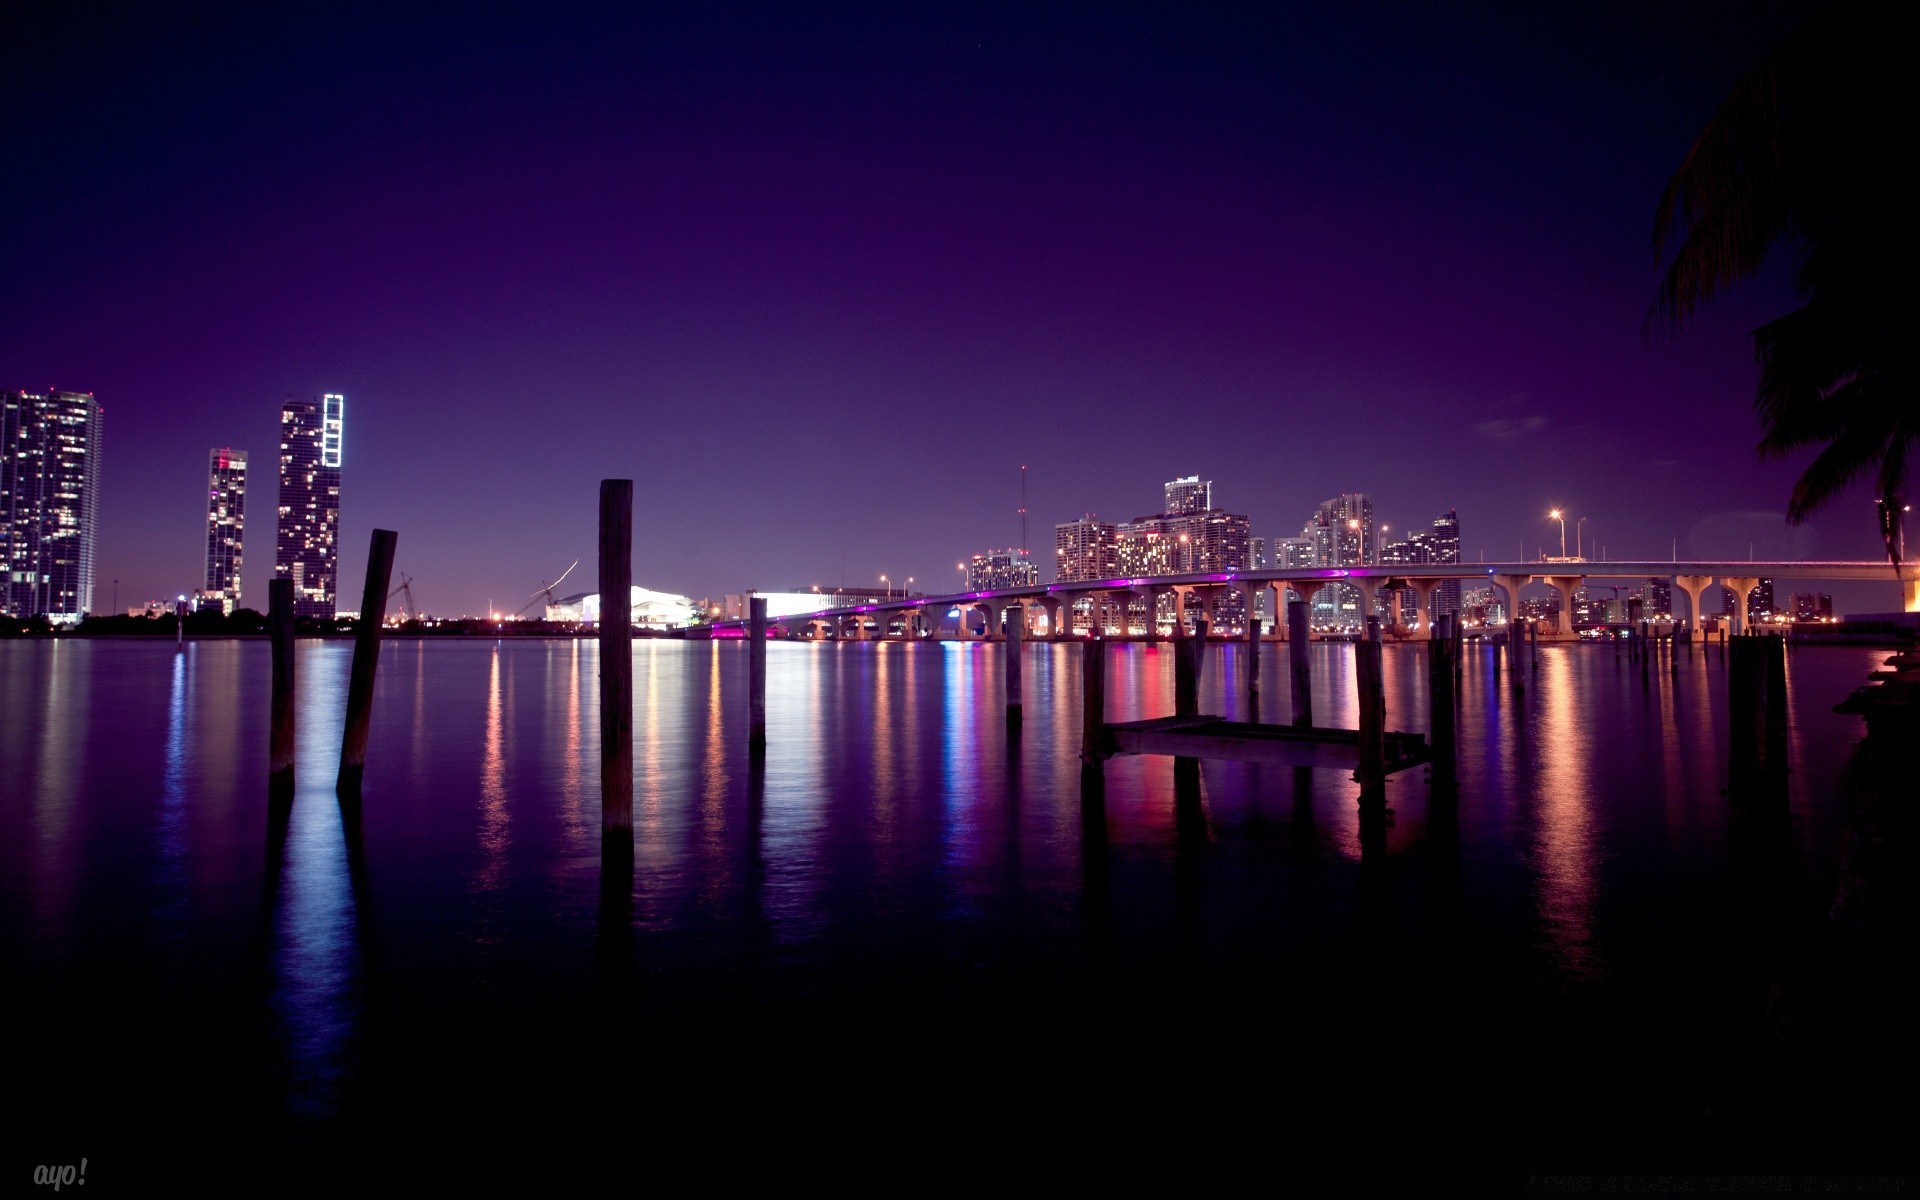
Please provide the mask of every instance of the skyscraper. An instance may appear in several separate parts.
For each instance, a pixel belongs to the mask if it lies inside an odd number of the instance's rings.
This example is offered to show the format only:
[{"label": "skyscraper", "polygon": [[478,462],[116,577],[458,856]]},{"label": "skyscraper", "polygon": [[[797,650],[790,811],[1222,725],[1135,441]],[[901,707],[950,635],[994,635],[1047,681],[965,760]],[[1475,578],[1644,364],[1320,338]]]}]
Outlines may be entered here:
[{"label": "skyscraper", "polygon": [[970,590],[987,590],[1038,584],[1038,572],[1023,550],[1010,548],[973,555],[966,568],[966,587]]},{"label": "skyscraper", "polygon": [[247,469],[247,457],[244,451],[221,448],[210,451],[205,582],[199,600],[200,607],[231,614],[241,600]]},{"label": "skyscraper", "polygon": [[1183,515],[1201,513],[1211,509],[1211,481],[1202,481],[1196,475],[1176,479],[1164,485],[1164,513],[1168,515]]},{"label": "skyscraper", "polygon": [[[1435,518],[1431,525],[1432,562],[1439,564],[1456,565],[1460,563],[1460,524],[1456,509],[1449,509],[1447,513]],[[1461,581],[1451,579],[1441,584],[1432,597],[1433,617],[1436,621],[1442,615],[1460,616],[1462,609]]]},{"label": "skyscraper", "polygon": [[[1376,538],[1371,498],[1366,494],[1343,494],[1321,504],[1303,528],[1302,536],[1314,546],[1314,567],[1364,566],[1375,561]],[[1321,589],[1314,599],[1314,620],[1320,624],[1352,624],[1360,619],[1360,594],[1356,587],[1341,582]]]},{"label": "skyscraper", "polygon": [[329,619],[335,615],[338,557],[338,527],[344,399],[340,394],[328,394],[317,400],[290,396],[282,409],[276,560],[275,575],[293,579],[296,615]]},{"label": "skyscraper", "polygon": [[99,482],[102,412],[92,393],[10,391],[0,394],[0,569],[0,611],[16,617],[43,615],[59,623],[74,623],[87,614],[92,603]]},{"label": "skyscraper", "polygon": [[1117,575],[1116,530],[1115,524],[1102,522],[1092,513],[1080,520],[1056,525],[1056,582],[1110,579]]}]

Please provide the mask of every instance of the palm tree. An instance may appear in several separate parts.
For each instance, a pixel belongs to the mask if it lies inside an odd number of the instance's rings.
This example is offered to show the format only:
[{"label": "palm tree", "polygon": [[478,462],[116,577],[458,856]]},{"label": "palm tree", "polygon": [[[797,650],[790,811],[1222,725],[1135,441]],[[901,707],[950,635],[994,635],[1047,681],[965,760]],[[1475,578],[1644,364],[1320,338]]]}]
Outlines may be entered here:
[{"label": "palm tree", "polygon": [[1784,245],[1797,255],[1792,281],[1804,305],[1753,332],[1760,372],[1754,403],[1762,428],[1759,455],[1776,458],[1804,447],[1822,447],[1796,483],[1786,510],[1789,522],[1800,523],[1864,473],[1875,477],[1881,535],[1897,574],[1900,567],[1899,525],[1911,451],[1920,432],[1914,360],[1916,235],[1911,194],[1901,183],[1907,150],[1904,133],[1913,112],[1897,33],[1863,7],[1837,6],[1812,19],[1740,81],[1695,141],[1660,199],[1653,233],[1656,258],[1674,248],[1646,322],[1674,332],[1705,302],[1760,268],[1770,251]]}]

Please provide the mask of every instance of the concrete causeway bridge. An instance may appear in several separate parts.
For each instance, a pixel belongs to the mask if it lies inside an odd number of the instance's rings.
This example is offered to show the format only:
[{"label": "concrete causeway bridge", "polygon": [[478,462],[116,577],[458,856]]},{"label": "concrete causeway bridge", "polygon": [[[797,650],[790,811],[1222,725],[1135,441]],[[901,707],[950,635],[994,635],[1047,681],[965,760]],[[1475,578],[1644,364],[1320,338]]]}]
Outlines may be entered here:
[{"label": "concrete causeway bridge", "polygon": [[[1419,600],[1420,638],[1432,633],[1431,596],[1446,581],[1492,585],[1505,594],[1509,612],[1517,612],[1520,589],[1532,583],[1550,584],[1559,594],[1560,618],[1553,636],[1572,637],[1572,594],[1591,579],[1669,580],[1690,601],[1685,616],[1698,624],[1700,595],[1717,583],[1744,597],[1762,579],[1796,582],[1840,581],[1895,582],[1892,566],[1884,561],[1649,561],[1603,562],[1564,559],[1510,563],[1373,565],[1335,568],[1283,568],[1079,581],[878,600],[769,617],[769,624],[806,636],[864,640],[876,638],[998,638],[1011,611],[1024,615],[1023,632],[1031,633],[1041,617],[1051,638],[1072,637],[1072,613],[1084,604],[1094,628],[1125,627],[1127,610],[1138,601],[1157,614],[1163,598],[1171,598],[1175,636],[1183,636],[1187,618],[1208,618],[1213,629],[1221,629],[1217,608],[1226,595],[1239,593],[1246,613],[1263,610],[1277,640],[1284,624],[1271,616],[1285,611],[1285,592],[1309,604],[1321,589],[1333,584],[1352,584],[1361,596],[1361,618],[1373,615],[1378,589],[1412,590]],[[1920,613],[1920,565],[1907,563],[1898,578],[1901,609]],[[729,620],[695,630],[723,637],[744,633],[744,620]],[[955,610],[983,617],[979,635],[965,616],[950,633],[946,618]],[[1743,631],[1744,605],[1731,615],[1732,633]]]}]

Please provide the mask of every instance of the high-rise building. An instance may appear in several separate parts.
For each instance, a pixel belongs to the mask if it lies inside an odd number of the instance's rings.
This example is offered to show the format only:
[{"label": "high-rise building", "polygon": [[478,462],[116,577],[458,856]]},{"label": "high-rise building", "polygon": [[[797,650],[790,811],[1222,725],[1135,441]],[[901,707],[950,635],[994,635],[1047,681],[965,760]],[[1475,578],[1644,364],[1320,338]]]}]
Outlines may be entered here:
[{"label": "high-rise building", "polygon": [[1250,566],[1254,569],[1266,569],[1274,564],[1269,556],[1268,538],[1255,536],[1249,539],[1249,554]]},{"label": "high-rise building", "polygon": [[1023,550],[1009,548],[973,555],[967,566],[966,587],[970,590],[984,590],[1034,585],[1038,583],[1038,572]]},{"label": "high-rise building", "polygon": [[241,600],[247,471],[247,457],[244,451],[221,448],[210,451],[209,469],[205,584],[198,598],[198,607],[230,614],[239,606]]},{"label": "high-rise building", "polygon": [[1820,621],[1831,620],[1833,613],[1832,595],[1824,593],[1795,593],[1792,597],[1793,612],[1795,621]]},{"label": "high-rise building", "polygon": [[1658,617],[1670,617],[1672,613],[1672,588],[1669,580],[1658,577],[1653,577],[1648,580],[1644,595],[1646,616],[1650,619]]},{"label": "high-rise building", "polygon": [[1183,515],[1200,513],[1212,509],[1211,491],[1212,481],[1203,481],[1197,475],[1179,478],[1164,484],[1164,513],[1168,515]]},{"label": "high-rise building", "polygon": [[338,536],[344,401],[340,394],[328,394],[317,400],[290,396],[282,409],[276,561],[276,576],[293,579],[296,615],[329,619],[335,615],[338,562]]},{"label": "high-rise building", "polygon": [[[1365,494],[1343,494],[1322,504],[1303,528],[1302,537],[1312,543],[1315,568],[1366,565],[1375,561],[1375,527],[1370,497]],[[1359,622],[1361,597],[1358,588],[1343,582],[1320,589],[1313,603],[1313,620],[1319,624],[1350,624]]]},{"label": "high-rise building", "polygon": [[1772,620],[1775,609],[1772,578],[1761,578],[1755,587],[1749,590],[1746,600],[1747,619],[1754,622],[1766,622]]},{"label": "high-rise building", "polygon": [[1088,514],[1080,520],[1056,525],[1056,582],[1072,582],[1115,578],[1118,574],[1115,524],[1100,522],[1094,514]]},{"label": "high-rise building", "polygon": [[43,615],[58,623],[76,623],[89,612],[93,596],[102,421],[102,411],[92,393],[8,391],[0,394],[0,570],[0,611],[16,617]]},{"label": "high-rise building", "polygon": [[[1432,523],[1430,536],[1432,544],[1430,561],[1436,564],[1455,565],[1460,564],[1460,525],[1456,510],[1450,508],[1447,513],[1435,518]],[[1432,599],[1433,616],[1436,620],[1441,616],[1449,615],[1458,616],[1462,611],[1461,581],[1448,579],[1435,590]]]}]

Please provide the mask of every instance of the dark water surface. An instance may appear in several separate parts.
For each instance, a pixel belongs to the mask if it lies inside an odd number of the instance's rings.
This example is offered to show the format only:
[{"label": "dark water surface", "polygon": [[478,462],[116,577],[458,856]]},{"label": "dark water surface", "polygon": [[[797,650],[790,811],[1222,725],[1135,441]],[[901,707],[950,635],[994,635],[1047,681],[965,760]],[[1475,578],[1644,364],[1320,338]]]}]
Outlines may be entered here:
[{"label": "dark water surface", "polygon": [[[1006,730],[999,645],[771,644],[765,770],[746,756],[743,644],[642,641],[635,649],[635,853],[631,876],[601,864],[596,648],[591,641],[390,641],[383,651],[363,803],[344,811],[333,792],[350,644],[301,642],[298,796],[278,821],[265,790],[268,648],[263,642],[0,642],[0,913],[15,1097],[30,1107],[7,1164],[89,1160],[90,1186],[196,1179],[222,1190],[368,1181],[374,1164],[414,1183],[549,1168],[558,1191],[612,1168],[646,1180],[671,1164],[730,1176],[873,1182],[882,1162],[918,1163],[913,1188],[1020,1154],[1085,1173],[1192,1157],[1197,1170],[1268,1161],[1274,1179],[1319,1173],[1824,1168],[1848,1165],[1837,1135],[1794,1108],[1792,1145],[1767,1090],[1768,1004],[1797,928],[1820,920],[1832,898],[1846,811],[1840,781],[1861,724],[1830,712],[1886,652],[1822,646],[1790,652],[1793,788],[1785,834],[1750,852],[1728,835],[1724,666],[1702,653],[1648,674],[1599,645],[1546,646],[1522,700],[1472,651],[1460,686],[1461,798],[1450,816],[1415,769],[1393,777],[1385,852],[1363,857],[1355,785],[1340,774],[1209,762],[1199,798],[1177,798],[1171,759],[1114,760],[1100,801],[1082,794],[1078,647],[1028,646],[1024,729]],[[1113,649],[1107,681],[1114,720],[1172,712],[1172,652],[1131,644]],[[1386,647],[1388,728],[1425,730],[1424,650]],[[1318,723],[1354,725],[1350,646],[1313,647]],[[1242,647],[1214,646],[1202,682],[1202,710],[1246,717]],[[1287,722],[1290,707],[1269,646],[1263,720]]]}]

